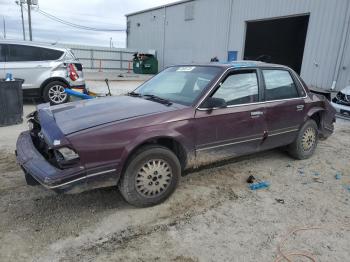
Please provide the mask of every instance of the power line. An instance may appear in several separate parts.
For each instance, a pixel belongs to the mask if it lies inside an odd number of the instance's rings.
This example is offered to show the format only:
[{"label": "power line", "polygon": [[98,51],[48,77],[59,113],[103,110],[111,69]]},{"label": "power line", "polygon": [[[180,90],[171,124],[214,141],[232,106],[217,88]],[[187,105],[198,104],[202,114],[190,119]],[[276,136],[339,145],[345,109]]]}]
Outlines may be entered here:
[{"label": "power line", "polygon": [[38,8],[36,11],[40,14],[50,19],[63,24],[76,28],[84,30],[96,31],[111,32],[124,32],[127,30],[123,29],[111,29],[101,28],[97,28],[86,26],[75,24],[62,19],[48,13]]}]

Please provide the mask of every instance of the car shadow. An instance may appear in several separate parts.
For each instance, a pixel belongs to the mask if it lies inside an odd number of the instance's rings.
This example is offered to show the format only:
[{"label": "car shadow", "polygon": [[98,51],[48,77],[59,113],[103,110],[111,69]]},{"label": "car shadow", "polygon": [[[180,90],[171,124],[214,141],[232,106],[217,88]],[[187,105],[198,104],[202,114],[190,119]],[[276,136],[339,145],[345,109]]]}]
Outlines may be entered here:
[{"label": "car shadow", "polygon": [[[11,208],[5,210],[4,216],[12,228],[16,223],[20,223],[33,233],[37,237],[46,237],[49,242],[62,237],[72,235],[78,235],[81,230],[101,222],[103,219],[112,215],[117,218],[134,214],[133,210],[142,214],[144,210],[129,205],[123,198],[116,187],[97,189],[76,194],[57,194],[51,191],[38,186],[33,188],[29,187],[22,187],[23,192],[13,192],[9,197],[13,199],[7,203],[11,204]],[[279,150],[272,150],[227,160],[205,166],[195,170],[190,170],[185,173],[185,176],[192,174],[193,176],[190,181],[195,184],[197,180],[203,180],[203,176],[210,176],[212,172],[199,172],[208,169],[215,169],[223,166],[246,161],[261,161],[262,159],[279,157],[282,161],[289,158],[288,155]],[[59,232],[60,236],[49,236],[44,233],[48,231]],[[182,212],[174,205],[170,210],[175,210],[177,215]],[[169,209],[169,205],[157,207],[158,211],[164,208]],[[20,193],[23,197],[16,196]],[[180,183],[180,187],[184,184]]]},{"label": "car shadow", "polygon": [[88,209],[95,211],[93,212],[105,211],[105,210],[118,208],[119,209],[130,207],[124,200],[116,186],[106,188],[94,189],[92,190],[75,194],[58,194],[51,191],[47,192],[50,193],[44,197],[39,197],[34,199],[35,203],[35,207],[41,209],[50,209],[51,206],[55,206],[61,209],[63,208],[67,210],[74,210],[74,212],[81,211]]},{"label": "car shadow", "polygon": [[[121,212],[138,209],[132,206],[125,201],[119,192],[117,187],[113,187],[97,189],[75,194],[57,194],[50,190],[38,186],[33,188],[27,187],[23,193],[28,196],[25,198],[12,199],[17,203],[9,210],[7,215],[10,219],[24,221],[28,227],[34,230],[38,228],[45,228],[49,225],[56,228],[62,226],[62,223],[67,223],[73,226],[82,227],[76,223],[85,223],[86,225],[98,222],[102,217]],[[282,161],[288,159],[292,161],[287,154],[278,149],[266,151],[222,161],[195,169],[189,170],[184,173],[184,176],[194,175],[191,181],[202,180],[203,176],[208,176],[213,172],[207,172],[201,173],[202,170],[215,169],[227,165],[234,164],[246,161],[258,161],[268,158],[274,158],[278,157]]]},{"label": "car shadow", "polygon": [[[56,206],[61,209],[64,208],[67,210],[82,211],[87,208],[89,209],[93,209],[97,212],[112,209],[127,209],[134,208],[125,201],[119,192],[118,187],[110,187],[106,188],[96,189],[74,194],[58,194],[46,189],[42,189],[48,192],[48,195],[42,198],[39,197],[35,199],[35,207],[41,209],[50,209],[51,206]],[[211,164],[202,166],[196,169],[191,169],[184,172],[183,176],[195,175],[197,173],[201,171],[218,168],[228,165],[243,162],[247,160],[255,161],[256,160],[274,156],[277,154],[281,161],[288,159],[295,161],[282,149],[274,149],[257,153],[229,159]]]},{"label": "car shadow", "polygon": [[291,159],[291,161],[295,161],[292,157],[288,155],[288,153],[285,148],[275,148],[277,149],[273,149],[259,152],[245,155],[237,157],[225,159],[226,160],[219,161],[201,166],[195,169],[189,169],[185,171],[182,175],[183,177],[186,176],[208,169],[222,167],[231,164],[242,162],[250,159],[252,160],[261,158],[273,154],[279,154],[280,159]]}]

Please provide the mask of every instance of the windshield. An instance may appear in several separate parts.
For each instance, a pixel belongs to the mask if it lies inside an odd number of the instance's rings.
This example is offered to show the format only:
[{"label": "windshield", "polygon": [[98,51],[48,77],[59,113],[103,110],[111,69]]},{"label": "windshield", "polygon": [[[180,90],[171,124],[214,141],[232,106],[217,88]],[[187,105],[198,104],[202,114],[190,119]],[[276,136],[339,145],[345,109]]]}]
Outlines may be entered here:
[{"label": "windshield", "polygon": [[144,84],[137,88],[134,92],[143,96],[154,96],[184,105],[192,105],[195,100],[199,97],[202,92],[221,70],[219,67],[197,66],[177,66],[168,68],[163,71]]}]

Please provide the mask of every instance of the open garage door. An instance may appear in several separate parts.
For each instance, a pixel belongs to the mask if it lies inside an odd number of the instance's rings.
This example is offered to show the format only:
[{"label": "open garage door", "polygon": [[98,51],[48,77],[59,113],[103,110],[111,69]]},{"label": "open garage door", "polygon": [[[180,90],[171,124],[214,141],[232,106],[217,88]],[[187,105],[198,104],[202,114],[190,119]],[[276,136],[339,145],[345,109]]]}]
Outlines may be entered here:
[{"label": "open garage door", "polygon": [[290,67],[300,74],[308,26],[309,20],[309,15],[304,15],[300,16],[297,16],[285,18],[272,19],[259,21],[253,21],[247,22],[246,39],[245,44],[244,59],[249,60],[257,60],[285,65]]}]

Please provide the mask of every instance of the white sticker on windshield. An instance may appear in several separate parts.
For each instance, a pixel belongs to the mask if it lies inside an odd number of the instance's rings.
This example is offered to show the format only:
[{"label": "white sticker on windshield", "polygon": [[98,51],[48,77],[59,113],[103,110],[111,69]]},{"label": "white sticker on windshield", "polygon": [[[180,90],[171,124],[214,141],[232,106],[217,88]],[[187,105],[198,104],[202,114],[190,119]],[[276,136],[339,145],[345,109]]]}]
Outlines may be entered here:
[{"label": "white sticker on windshield", "polygon": [[190,72],[194,69],[196,68],[194,67],[181,67],[177,69],[177,72]]}]

